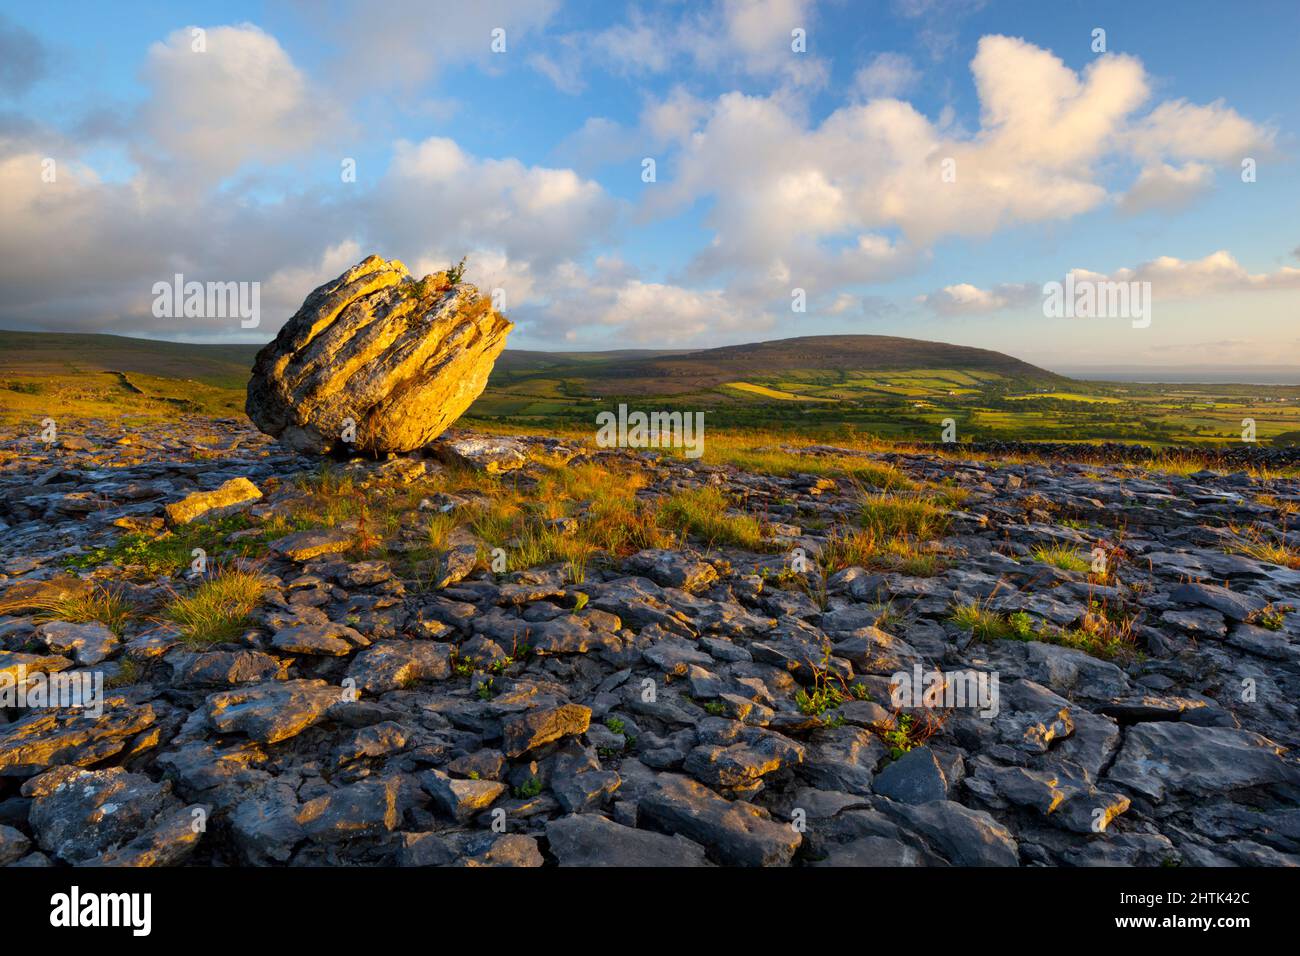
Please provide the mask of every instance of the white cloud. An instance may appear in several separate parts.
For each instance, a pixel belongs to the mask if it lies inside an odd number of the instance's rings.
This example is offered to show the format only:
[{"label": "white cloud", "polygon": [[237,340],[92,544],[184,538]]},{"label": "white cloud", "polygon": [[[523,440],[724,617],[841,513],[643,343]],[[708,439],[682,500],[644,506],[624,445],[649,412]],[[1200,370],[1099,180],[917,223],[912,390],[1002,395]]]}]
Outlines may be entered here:
[{"label": "white cloud", "polygon": [[150,47],[142,74],[150,93],[137,124],[150,146],[135,149],[140,164],[189,185],[206,186],[236,171],[247,162],[275,163],[312,149],[342,117],[308,81],[273,36],[250,24],[206,28],[205,51],[195,51],[190,27],[178,30]]},{"label": "white cloud", "polygon": [[1283,266],[1270,273],[1249,273],[1227,250],[1219,250],[1198,260],[1184,260],[1168,256],[1162,256],[1133,268],[1124,268],[1106,276],[1080,269],[1073,270],[1077,276],[1125,281],[1150,281],[1153,298],[1160,299],[1192,299],[1204,296],[1244,292],[1300,289],[1300,268]]},{"label": "white cloud", "polygon": [[1183,160],[1203,160],[1238,166],[1243,157],[1270,153],[1275,136],[1273,129],[1258,127],[1219,100],[1204,106],[1191,104],[1183,99],[1160,104],[1141,120],[1134,124],[1130,136],[1132,147],[1140,156],[1153,157],[1165,156]]},{"label": "white cloud", "polygon": [[1000,285],[990,290],[981,289],[967,282],[944,287],[936,292],[918,297],[918,301],[943,316],[958,316],[988,314],[1022,306],[1041,299],[1040,287],[1029,283]]},{"label": "white cloud", "polygon": [[737,331],[753,332],[762,319],[742,309],[720,290],[699,291],[672,285],[631,280],[618,289],[610,306],[599,315],[602,324],[615,326],[631,340],[640,343],[662,342],[669,345],[690,342],[705,336],[712,336]]},{"label": "white cloud", "polygon": [[438,250],[454,260],[470,247],[498,248],[512,259],[522,259],[544,268],[577,255],[606,239],[619,214],[619,205],[595,181],[584,179],[570,169],[527,166],[514,159],[481,159],[467,154],[451,139],[435,137],[416,143],[397,141],[390,170],[367,205],[367,220],[374,232],[385,234],[405,248]]},{"label": "white cloud", "polygon": [[367,254],[355,239],[346,239],[325,250],[316,264],[308,266],[286,266],[275,271],[263,282],[261,292],[261,305],[272,315],[279,315],[287,319],[301,306],[307,294],[330,280],[339,276],[349,268],[365,258]]},{"label": "white cloud", "polygon": [[[822,88],[830,75],[827,61],[816,55],[815,4],[812,0],[717,0],[712,5],[697,7],[672,7],[647,14],[634,7],[627,21],[595,32],[571,33],[550,40],[553,53],[533,64],[563,90],[574,87],[580,69],[593,66],[622,75],[635,77],[686,70],[742,78],[770,78],[790,88]],[[805,48],[800,53],[793,50],[794,30],[804,30]]]},{"label": "white cloud", "polygon": [[[647,210],[657,215],[674,212],[706,198],[713,202],[705,224],[714,231],[714,242],[696,258],[692,272],[700,276],[736,269],[762,274],[789,264],[806,249],[825,249],[896,229],[905,239],[891,244],[896,252],[918,256],[943,236],[984,236],[1015,225],[1065,220],[1102,206],[1110,194],[1103,177],[1128,156],[1140,131],[1151,159],[1127,206],[1173,199],[1169,174],[1158,183],[1162,150],[1186,158],[1192,149],[1171,130],[1179,117],[1190,117],[1214,134],[1219,146],[1202,148],[1198,155],[1224,157],[1243,142],[1266,143],[1271,134],[1217,105],[1203,109],[1181,103],[1137,115],[1149,96],[1149,82],[1138,59],[1112,54],[1093,60],[1080,74],[1049,52],[1018,38],[985,36],[970,64],[981,109],[979,128],[967,136],[942,120],[936,124],[905,101],[886,98],[840,107],[815,126],[808,126],[799,103],[782,93],[761,97],[732,92],[717,98],[672,163],[673,179],[646,193]],[[1182,197],[1207,179],[1201,163],[1180,168]],[[891,264],[895,273],[908,267],[898,253]]]},{"label": "white cloud", "polygon": [[1120,199],[1118,207],[1121,212],[1132,215],[1152,210],[1175,211],[1185,208],[1211,188],[1213,180],[1213,170],[1207,164],[1189,162],[1181,167],[1160,163],[1144,168],[1132,187]]},{"label": "white cloud", "polygon": [[[330,71],[340,90],[356,95],[371,90],[402,90],[410,93],[441,70],[471,62],[488,69],[505,65],[509,56],[528,54],[530,42],[552,21],[560,6],[559,0],[479,0],[456,4],[431,4],[426,0],[387,0],[379,4],[361,0],[345,0],[343,16],[324,19],[328,35],[341,52],[338,65]],[[506,54],[493,54],[491,47],[493,29],[505,30]],[[318,20],[312,13],[303,18],[309,25]]]},{"label": "white cloud", "polygon": [[876,55],[868,64],[857,71],[854,78],[854,90],[865,98],[896,97],[912,89],[921,78],[910,57],[900,53],[885,52]]},{"label": "white cloud", "polygon": [[[1125,267],[1108,274],[1077,268],[1069,270],[1077,280],[1125,282],[1150,282],[1152,298],[1168,301],[1202,299],[1209,296],[1300,289],[1300,268],[1283,266],[1272,272],[1251,274],[1227,250],[1219,250],[1197,260],[1183,260],[1175,257],[1163,256],[1134,267]],[[917,301],[939,314],[947,316],[990,314],[1026,306],[1042,300],[1042,283],[1005,283],[988,290],[968,283],[955,284],[918,297]]]}]

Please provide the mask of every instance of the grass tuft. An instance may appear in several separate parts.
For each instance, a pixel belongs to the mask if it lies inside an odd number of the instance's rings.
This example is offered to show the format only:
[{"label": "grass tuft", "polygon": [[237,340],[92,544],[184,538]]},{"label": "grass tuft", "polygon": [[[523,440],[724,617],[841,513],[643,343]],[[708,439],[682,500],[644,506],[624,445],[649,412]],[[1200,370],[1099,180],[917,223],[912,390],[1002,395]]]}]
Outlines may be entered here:
[{"label": "grass tuft", "polygon": [[165,617],[177,625],[182,636],[188,643],[199,646],[226,642],[238,637],[250,623],[250,615],[259,602],[266,585],[261,574],[240,569],[223,569],[202,582],[189,594],[175,598],[165,610]]}]

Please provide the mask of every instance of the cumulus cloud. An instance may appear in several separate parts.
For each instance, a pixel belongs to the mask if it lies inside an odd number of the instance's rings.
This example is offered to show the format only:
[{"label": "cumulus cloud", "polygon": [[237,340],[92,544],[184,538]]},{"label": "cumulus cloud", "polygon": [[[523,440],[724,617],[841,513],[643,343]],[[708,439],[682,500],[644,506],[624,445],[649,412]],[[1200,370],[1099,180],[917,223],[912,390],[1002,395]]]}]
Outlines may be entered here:
[{"label": "cumulus cloud", "polygon": [[[859,74],[856,99],[812,123],[808,95],[824,77],[810,0],[721,1],[707,8],[634,15],[624,24],[529,51],[526,39],[552,23],[555,3],[496,0],[466,8],[463,18],[430,18],[423,6],[399,0],[370,15],[356,14],[325,89],[272,37],[251,24],[210,28],[204,53],[194,52],[186,29],[150,47],[141,73],[146,98],[137,112],[83,140],[0,115],[0,325],[65,327],[194,337],[200,332],[150,315],[150,288],[176,271],[194,279],[262,281],[265,338],[299,305],[304,294],[370,252],[402,258],[419,274],[468,256],[471,281],[505,291],[509,313],[536,344],[577,336],[617,343],[713,344],[791,328],[790,292],[801,288],[816,320],[848,322],[887,312],[863,287],[917,271],[941,236],[980,236],[1021,223],[1056,222],[1114,201],[1123,212],[1173,208],[1209,186],[1215,168],[1271,143],[1271,135],[1221,104],[1163,103],[1146,112],[1150,83],[1137,59],[1107,54],[1080,72],[1022,39],[985,36],[971,64],[981,115],[972,133],[898,99],[917,78],[907,58],[882,54]],[[544,164],[469,152],[450,136],[381,140],[382,115],[367,128],[388,162],[382,175],[351,184],[280,179],[273,190],[260,188],[288,164],[314,156],[348,124],[340,88],[357,75],[355,94],[420,83],[450,64],[488,60],[490,29],[503,25],[512,51],[571,92],[584,87],[583,69],[600,58],[615,71],[664,73],[690,66],[761,90],[704,99],[682,85],[645,102],[638,120],[589,119]],[[633,216],[672,217],[686,210],[702,217],[706,235],[682,268],[650,274],[610,253]],[[1223,252],[1192,263],[1157,259],[1141,268],[1171,288],[1290,288],[1296,269],[1252,277]],[[950,316],[1013,308],[1029,287],[956,284],[921,299],[933,311]],[[660,177],[635,210],[592,178],[593,167],[659,155]],[[100,140],[115,142],[137,163],[134,172],[101,180],[89,158]],[[59,153],[58,181],[43,182],[40,162],[53,149]],[[1102,176],[1140,168],[1120,197]],[[790,52],[790,31],[809,29],[810,53]],[[915,0],[917,18],[939,16],[931,0]]]},{"label": "cumulus cloud", "polygon": [[145,167],[197,186],[211,185],[249,162],[275,163],[306,152],[321,141],[329,129],[341,121],[340,113],[310,83],[273,36],[250,24],[209,28],[198,51],[192,28],[181,29],[150,47],[142,76],[151,93],[138,118],[137,160]]},{"label": "cumulus cloud", "polygon": [[947,286],[935,292],[918,297],[918,301],[942,316],[958,316],[987,314],[1027,305],[1041,298],[1040,287],[1030,283],[1004,284],[991,289],[982,289],[967,282]]},{"label": "cumulus cloud", "polygon": [[[1165,256],[1131,267],[1121,268],[1108,274],[1080,268],[1069,270],[1076,280],[1100,282],[1150,282],[1153,298],[1171,301],[1197,299],[1217,295],[1300,289],[1300,268],[1283,266],[1272,272],[1251,273],[1226,250],[1219,250],[1200,259],[1188,260]],[[1006,283],[986,290],[969,283],[954,284],[918,297],[917,301],[938,314],[948,316],[991,314],[1032,304],[1042,300],[1042,283]]]},{"label": "cumulus cloud", "polygon": [[[812,127],[788,97],[727,93],[716,100],[676,157],[674,181],[646,195],[650,211],[666,214],[706,198],[714,201],[706,222],[716,236],[694,265],[700,275],[738,269],[765,272],[781,269],[801,252],[896,229],[905,238],[894,246],[920,254],[943,236],[983,236],[1017,224],[1065,220],[1101,206],[1110,195],[1102,173],[1129,154],[1139,128],[1150,157],[1222,159],[1243,143],[1266,143],[1270,134],[1216,105],[1203,110],[1181,103],[1140,116],[1137,112],[1149,98],[1149,83],[1141,63],[1132,57],[1107,54],[1077,73],[1051,53],[1016,37],[986,36],[970,64],[981,108],[979,129],[967,136],[931,120],[904,101],[887,98],[843,106]],[[1157,165],[1137,186],[1128,207],[1181,197],[1207,181],[1203,163],[1182,167],[1172,177]],[[1189,117],[1216,133],[1220,145],[1197,152],[1173,131],[1179,117]],[[907,266],[895,256],[894,270]]]},{"label": "cumulus cloud", "polygon": [[602,312],[601,320],[604,324],[616,326],[633,340],[641,343],[662,342],[673,344],[692,341],[704,336],[742,330],[749,332],[754,330],[753,316],[740,308],[720,290],[699,291],[666,284],[633,280],[618,288],[610,306]]},{"label": "cumulus cloud", "polygon": [[1213,180],[1213,169],[1204,163],[1189,162],[1181,167],[1160,163],[1143,169],[1134,184],[1119,200],[1118,207],[1122,213],[1132,215],[1152,210],[1175,211],[1185,208],[1211,188]]},{"label": "cumulus cloud", "polygon": [[1136,153],[1148,157],[1166,156],[1182,160],[1203,160],[1237,165],[1240,160],[1253,152],[1270,151],[1275,137],[1274,130],[1260,127],[1246,119],[1219,100],[1203,106],[1177,100],[1162,103],[1131,127],[1129,142]]},{"label": "cumulus cloud", "polygon": [[1283,266],[1272,272],[1250,274],[1227,250],[1219,250],[1197,260],[1184,260],[1174,257],[1162,256],[1133,268],[1123,268],[1107,276],[1079,269],[1074,270],[1076,277],[1100,278],[1121,281],[1149,281],[1154,298],[1188,299],[1217,294],[1300,289],[1300,268]]},{"label": "cumulus cloud", "polygon": [[596,184],[569,170],[525,165],[513,159],[484,159],[468,154],[450,139],[432,138],[418,143],[398,142],[389,171],[371,190],[354,184],[329,194],[309,190],[272,203],[231,201],[235,194],[168,192],[142,173],[126,183],[102,183],[88,165],[60,161],[55,183],[43,182],[40,153],[0,151],[0,282],[6,289],[0,323],[11,327],[74,326],[89,330],[193,336],[204,331],[151,315],[151,285],[178,272],[195,281],[263,281],[265,324],[258,334],[269,335],[299,306],[305,293],[372,251],[403,258],[415,269],[437,270],[469,253],[473,280],[507,289],[510,301],[527,307],[537,285],[563,281],[563,269],[603,243],[619,213],[619,205]]},{"label": "cumulus cloud", "polygon": [[522,259],[544,268],[579,254],[608,238],[621,207],[598,183],[581,177],[571,169],[527,166],[515,159],[481,159],[466,153],[450,138],[435,137],[416,143],[397,141],[390,169],[367,204],[366,217],[373,231],[380,232],[403,248],[425,249],[435,241],[448,256],[459,259],[457,249],[473,244],[501,250],[512,259]]}]

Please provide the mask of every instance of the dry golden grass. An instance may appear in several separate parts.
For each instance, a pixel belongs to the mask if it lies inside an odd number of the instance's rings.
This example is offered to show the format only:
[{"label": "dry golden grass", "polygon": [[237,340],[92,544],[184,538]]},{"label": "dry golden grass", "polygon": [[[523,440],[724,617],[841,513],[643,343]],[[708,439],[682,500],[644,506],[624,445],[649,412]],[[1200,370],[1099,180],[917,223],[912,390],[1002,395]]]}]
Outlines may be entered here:
[{"label": "dry golden grass", "polygon": [[255,572],[239,569],[219,569],[188,594],[174,598],[165,610],[164,617],[176,625],[184,639],[191,644],[202,645],[226,642],[235,639],[249,624],[249,617],[260,600],[266,584],[262,576]]},{"label": "dry golden grass", "polygon": [[35,620],[39,622],[62,621],[77,623],[99,622],[104,624],[120,636],[133,612],[130,604],[119,594],[97,585],[85,593],[27,605],[36,611]]}]

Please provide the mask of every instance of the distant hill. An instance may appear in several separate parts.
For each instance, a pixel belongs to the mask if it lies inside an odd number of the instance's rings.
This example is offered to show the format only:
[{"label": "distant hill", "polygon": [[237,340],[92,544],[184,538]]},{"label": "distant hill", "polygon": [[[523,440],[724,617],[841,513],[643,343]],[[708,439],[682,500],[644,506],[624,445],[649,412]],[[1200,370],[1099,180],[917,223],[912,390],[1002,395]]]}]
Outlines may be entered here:
[{"label": "distant hill", "polygon": [[597,395],[677,395],[711,389],[737,382],[769,381],[786,378],[829,386],[873,373],[918,370],[954,370],[1036,386],[1055,386],[1068,379],[996,351],[891,336],[869,335],[832,335],[802,337],[692,351],[569,353],[514,353],[529,356],[526,360],[513,358],[509,350],[501,357],[492,384],[503,386],[538,377],[580,380],[586,392]]},{"label": "distant hill", "polygon": [[135,338],[106,334],[0,331],[0,375],[60,375],[91,371],[105,371],[135,373],[166,378],[187,379],[222,388],[245,388],[255,355],[261,345],[204,345]]},{"label": "distant hill", "polygon": [[497,360],[495,368],[505,372],[538,371],[558,367],[609,362],[627,361],[684,354],[690,350],[616,350],[579,352],[551,352],[511,349],[507,348]]},{"label": "distant hill", "polygon": [[873,335],[831,335],[802,337],[723,347],[670,356],[661,356],[605,365],[604,374],[613,377],[630,376],[697,380],[701,384],[717,384],[749,375],[769,376],[792,371],[849,371],[860,372],[915,369],[954,369],[995,373],[1009,379],[1054,383],[1064,381],[1062,377],[999,352],[900,337]]}]

